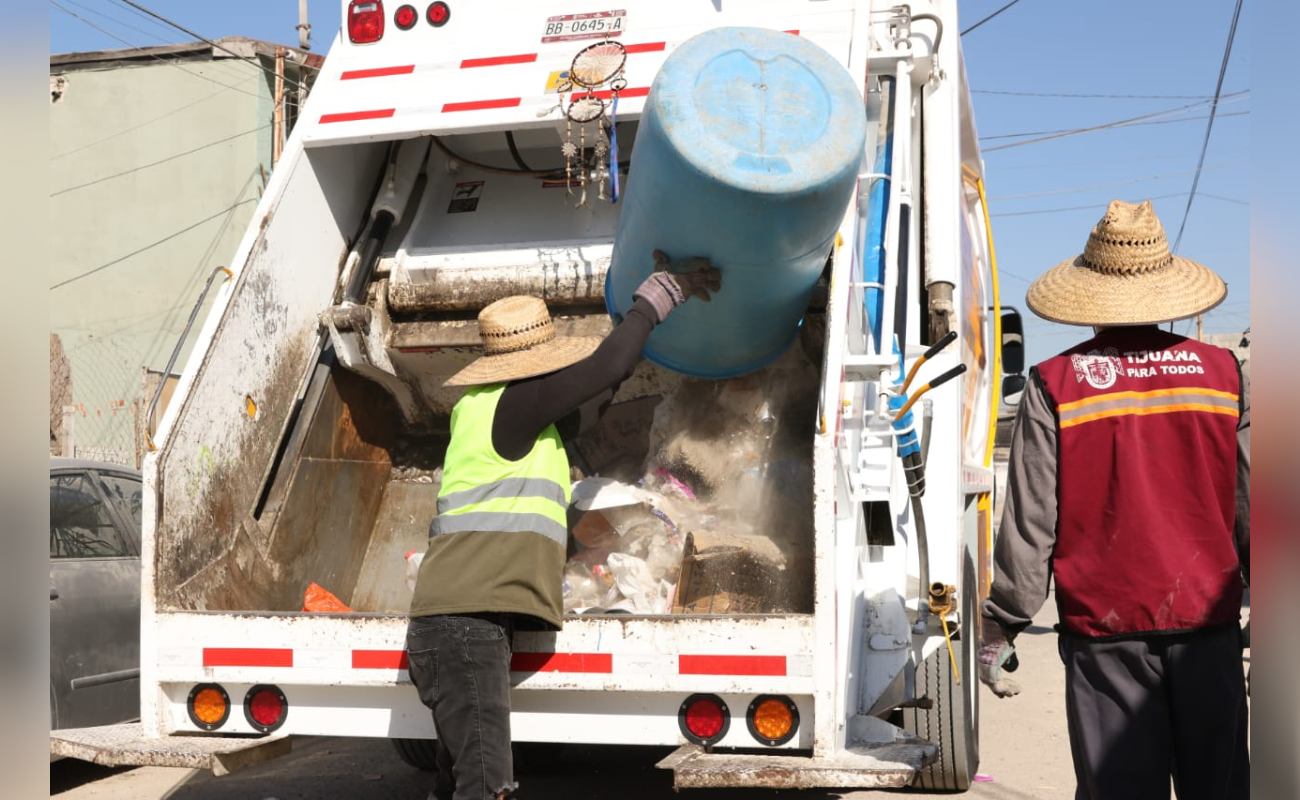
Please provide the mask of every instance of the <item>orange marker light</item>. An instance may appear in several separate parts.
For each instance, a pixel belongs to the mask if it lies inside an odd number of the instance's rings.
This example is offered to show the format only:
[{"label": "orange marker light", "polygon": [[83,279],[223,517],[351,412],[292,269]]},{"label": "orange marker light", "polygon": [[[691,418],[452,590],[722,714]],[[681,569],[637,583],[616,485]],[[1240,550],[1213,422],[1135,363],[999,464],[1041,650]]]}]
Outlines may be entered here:
[{"label": "orange marker light", "polygon": [[748,728],[755,739],[770,746],[783,744],[792,738],[798,726],[798,709],[789,698],[779,696],[765,695],[757,698],[750,704],[747,715]]},{"label": "orange marker light", "polygon": [[228,718],[230,709],[229,697],[223,688],[216,684],[199,684],[191,690],[187,704],[190,719],[196,726],[206,730],[214,730],[224,724]]}]

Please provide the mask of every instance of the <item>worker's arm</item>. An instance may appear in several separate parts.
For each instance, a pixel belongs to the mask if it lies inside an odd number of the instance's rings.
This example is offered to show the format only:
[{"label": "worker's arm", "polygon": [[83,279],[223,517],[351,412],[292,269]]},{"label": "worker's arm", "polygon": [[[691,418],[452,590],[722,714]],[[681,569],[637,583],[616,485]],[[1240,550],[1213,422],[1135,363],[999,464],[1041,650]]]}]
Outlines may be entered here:
[{"label": "worker's arm", "polygon": [[675,261],[661,251],[653,252],[655,270],[635,291],[633,305],[626,316],[591,356],[562,370],[533,378],[512,382],[503,393],[494,417],[492,436],[493,446],[502,457],[514,460],[526,455],[547,425],[557,423],[562,436],[571,437],[591,427],[608,406],[619,385],[632,374],[647,339],[656,324],[663,322],[673,309],[693,296],[707,302],[721,286],[721,274],[704,258],[694,257]]},{"label": "worker's arm", "polygon": [[1242,376],[1241,411],[1238,427],[1238,445],[1236,487],[1236,507],[1234,531],[1234,538],[1238,554],[1243,578],[1249,587],[1250,581],[1250,393],[1249,378]]},{"label": "worker's arm", "polygon": [[529,453],[543,429],[553,423],[562,423],[561,437],[570,438],[594,425],[610,402],[618,387],[634,370],[646,341],[656,322],[656,313],[647,300],[638,298],[621,323],[609,334],[592,355],[564,369],[544,375],[512,382],[502,394],[494,419],[492,435],[494,447],[503,458],[518,459]]},{"label": "worker's arm", "polygon": [[1051,570],[1051,559],[1056,539],[1057,513],[1057,430],[1055,414],[1036,369],[1031,369],[1013,427],[1007,482],[1007,494],[994,551],[995,576],[989,596],[982,604],[982,616],[996,623],[1012,638],[1029,625],[1046,600]]}]

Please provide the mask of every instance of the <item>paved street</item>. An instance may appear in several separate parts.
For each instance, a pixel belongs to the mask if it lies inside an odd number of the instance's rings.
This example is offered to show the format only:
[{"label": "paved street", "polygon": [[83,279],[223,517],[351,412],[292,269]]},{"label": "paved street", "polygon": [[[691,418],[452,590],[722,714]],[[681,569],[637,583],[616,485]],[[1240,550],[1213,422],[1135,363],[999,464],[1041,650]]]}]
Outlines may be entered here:
[{"label": "paved street", "polygon": [[[73,761],[51,764],[51,794],[65,800],[92,798],[99,800],[210,800],[352,798],[358,800],[425,799],[431,779],[400,762],[387,741],[328,738],[295,740],[292,755],[221,778],[198,772],[155,768],[111,770]],[[981,774],[992,779],[978,784],[967,797],[1012,800],[1064,800],[1074,795],[1063,705],[1063,672],[1051,626],[1055,621],[1055,605],[1049,601],[1033,627],[1018,641],[1022,666],[1016,676],[1025,689],[1020,697],[1000,702],[985,690],[982,695]],[[622,800],[660,800],[673,797],[670,774],[652,767],[667,748],[589,748],[571,748],[560,761],[518,778],[529,800],[595,800],[617,796]],[[883,792],[782,792],[736,789],[687,791],[689,800],[738,800],[755,796],[809,800],[845,800],[883,796]]]}]

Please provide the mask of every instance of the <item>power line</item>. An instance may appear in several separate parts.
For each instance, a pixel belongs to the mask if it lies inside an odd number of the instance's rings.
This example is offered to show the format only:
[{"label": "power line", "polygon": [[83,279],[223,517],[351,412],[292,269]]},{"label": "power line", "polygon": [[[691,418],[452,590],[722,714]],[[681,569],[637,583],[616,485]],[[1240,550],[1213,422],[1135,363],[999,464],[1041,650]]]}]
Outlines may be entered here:
[{"label": "power line", "polygon": [[186,227],[178,230],[163,238],[142,247],[121,257],[117,258],[55,284],[50,287],[50,292],[113,266],[173,239],[208,222],[232,211],[240,206],[250,202],[255,202],[255,198],[248,198],[238,202],[231,206]]},{"label": "power line", "polygon": [[261,100],[261,95],[241,89],[198,72],[194,72],[183,67],[175,61],[150,52],[66,8],[54,0],[49,0],[50,4],[57,9],[117,41],[125,44],[129,47],[190,75],[247,95]]},{"label": "power line", "polygon": [[[164,38],[156,33],[139,28],[101,11],[73,0],[62,0],[70,5],[83,9],[115,24],[165,44],[174,44],[173,40]],[[122,8],[140,17],[160,28],[164,27],[157,22],[142,15],[127,7]],[[225,73],[235,78],[241,78],[244,76],[236,73]]]},{"label": "power line", "polygon": [[[1114,122],[1080,128],[1049,130],[983,136],[979,137],[980,141],[1035,136],[1049,136],[1061,134],[1070,134],[1129,124],[1138,121],[1189,111],[1210,105],[1209,99],[1198,102],[1156,111]],[[1249,90],[1242,90],[1225,96],[1225,98],[1236,98],[1232,102],[1240,102],[1249,98],[1246,95]]]},{"label": "power line", "polygon": [[48,196],[54,197],[83,188],[94,185],[165,163],[238,138],[272,127],[274,123],[269,123],[250,130],[235,134],[156,161],[130,168],[126,170],[62,189],[52,193]]},{"label": "power line", "polygon": [[[982,152],[986,153],[1050,141],[1086,133],[1145,124],[1154,124],[1162,121],[1142,122],[1144,118],[1170,113],[1169,111],[1165,111],[1100,125],[1077,129],[1032,139],[1000,145],[989,148],[983,148]],[[1238,116],[1247,114],[1250,112],[1235,112],[1221,116]],[[1190,121],[1187,119],[1180,120],[1166,120],[1162,122],[1173,122]]]},{"label": "power line", "polygon": [[1237,0],[1233,16],[1230,25],[1216,85],[1214,96],[1198,162],[1198,170],[1194,178],[1178,233],[1172,251],[1176,253],[1180,244],[1185,227],[1198,187],[1200,175],[1199,166],[1204,162],[1218,105],[1223,83],[1242,6],[1244,0]]},{"label": "power line", "polygon": [[1140,94],[1069,93],[1052,93],[992,90],[981,90],[971,89],[971,94],[982,94],[1033,97],[1074,98],[1105,99],[1186,99],[1207,100],[1212,99],[1211,95]]},{"label": "power line", "polygon": [[[991,201],[996,201],[1028,198],[1080,192],[1150,181],[1186,174],[1195,170],[1185,169],[1139,178],[1129,179],[1085,186],[1023,194],[998,196],[987,198]],[[1250,159],[1240,159],[1233,161],[1198,168],[1202,170],[1208,170],[1231,166],[1247,162]]]},{"label": "power line", "polygon": [[[1004,217],[1033,215],[1099,208],[1098,204],[1094,204],[1027,211],[990,213],[990,217]],[[1249,202],[1224,197],[1214,196],[1202,193],[1202,196],[1209,197],[1231,203],[1249,206]],[[1187,191],[1148,197],[1149,200],[1163,199],[1187,196]]]},{"label": "power line", "polygon": [[[1092,159],[1084,161],[1059,162],[1036,164],[1023,164],[1001,165],[997,168],[999,173],[1022,170],[1045,170],[1065,167],[1082,166],[1092,167],[1097,165],[1131,163],[1137,162],[1148,163],[1152,161],[1182,159],[1194,153],[1170,153],[1169,154],[1145,155],[1139,157],[1116,159]],[[1217,155],[1233,155],[1250,152],[1250,148],[1237,148],[1229,150],[1218,151]]]},{"label": "power line", "polygon": [[273,70],[266,67],[255,57],[243,56],[229,48],[203,36],[156,12],[131,0],[118,0],[119,2],[132,7],[153,17],[182,32],[240,59],[248,62],[274,77],[285,80],[300,91],[305,92],[306,88],[285,76],[278,74]]},{"label": "power line", "polygon": [[[171,110],[161,115],[142,122],[135,125],[73,149],[51,157],[52,161],[74,154],[98,145],[110,140],[142,128],[216,97],[233,87],[221,89],[184,105]],[[258,79],[255,77],[248,80]]]},{"label": "power line", "polygon": [[964,36],[1000,14],[1016,4],[1020,0],[1012,0],[991,14],[985,17],[966,29],[961,31],[960,35]]}]

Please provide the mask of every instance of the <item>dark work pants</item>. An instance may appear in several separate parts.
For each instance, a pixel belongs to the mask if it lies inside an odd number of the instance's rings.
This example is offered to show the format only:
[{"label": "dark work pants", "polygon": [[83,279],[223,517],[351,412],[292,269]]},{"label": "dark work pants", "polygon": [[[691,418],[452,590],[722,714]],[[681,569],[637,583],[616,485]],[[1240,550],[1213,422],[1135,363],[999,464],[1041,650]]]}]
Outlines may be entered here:
[{"label": "dark work pants", "polygon": [[434,791],[438,800],[498,800],[510,796],[517,786],[513,779],[510,725],[510,665],[513,628],[508,615],[485,614],[470,616],[427,616],[410,619],[407,637],[410,675],[424,704],[431,709],[436,730],[438,774]]},{"label": "dark work pants", "polygon": [[1066,668],[1067,722],[1077,782],[1076,800],[1168,800],[1171,774],[1178,800],[1248,800],[1249,793],[1248,725],[1240,630],[1234,625],[1186,634],[1152,636],[1139,640],[1099,642],[1062,634],[1061,652]]}]

